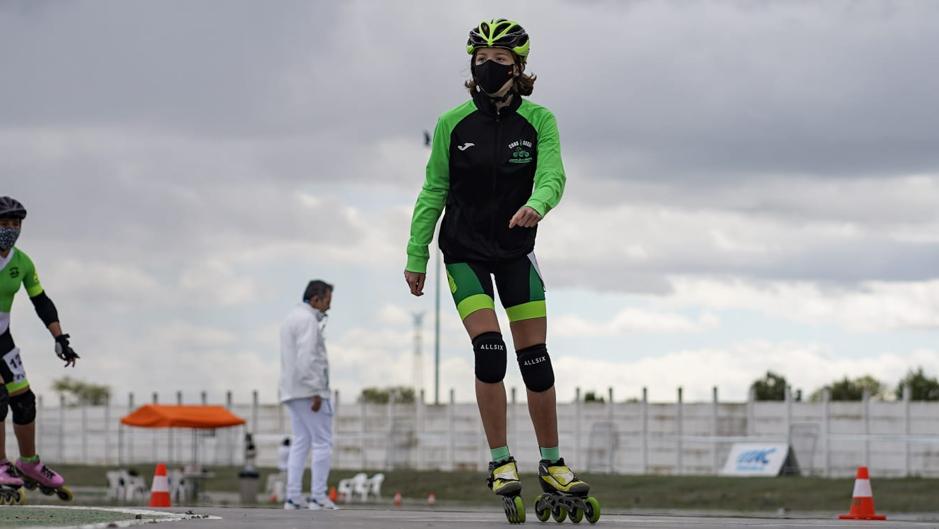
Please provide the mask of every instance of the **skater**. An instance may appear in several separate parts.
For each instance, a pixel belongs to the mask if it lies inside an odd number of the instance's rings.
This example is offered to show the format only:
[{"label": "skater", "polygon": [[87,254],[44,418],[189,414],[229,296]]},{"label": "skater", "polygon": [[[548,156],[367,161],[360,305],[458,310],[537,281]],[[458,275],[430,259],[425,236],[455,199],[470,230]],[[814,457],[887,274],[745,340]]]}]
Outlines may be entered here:
[{"label": "skater", "polygon": [[[54,338],[56,355],[65,362],[66,367],[75,365],[79,357],[69,345],[69,335],[62,332],[56,308],[40,284],[34,265],[28,255],[15,246],[27,213],[23,205],[14,198],[0,196],[0,355],[2,359],[0,363],[0,428],[0,501],[7,503],[20,503],[23,499],[22,494],[15,495],[10,492],[24,485],[31,490],[38,486],[44,494],[55,494],[65,501],[70,501],[72,497],[63,477],[41,462],[36,451],[35,426],[36,407],[34,394],[30,388],[19,350],[14,344],[10,330],[10,313],[15,294],[23,285],[39,316]],[[20,456],[14,466],[7,458],[5,451],[5,420],[9,414],[12,419],[14,432],[19,448]]]},{"label": "skater", "polygon": [[485,20],[470,31],[466,48],[473,78],[465,83],[472,99],[442,114],[435,129],[423,188],[417,200],[412,219],[405,278],[413,296],[422,296],[430,244],[440,213],[445,209],[438,242],[443,255],[450,289],[474,350],[477,401],[490,449],[489,485],[494,493],[503,496],[507,518],[513,523],[525,522],[517,467],[506,440],[506,395],[503,380],[506,369],[506,347],[494,309],[493,278],[509,320],[518,365],[527,390],[528,407],[540,449],[539,476],[544,495],[535,503],[539,519],[550,510],[559,522],[568,513],[578,521],[585,515],[594,523],[599,517],[599,504],[587,495],[589,485],[576,477],[561,456],[558,444],[554,375],[546,345],[547,322],[544,284],[534,253],[537,224],[559,203],[565,184],[556,120],[550,111],[523,98],[532,93],[536,77],[525,73],[530,46],[529,34],[516,22],[502,19]]},{"label": "skater", "polygon": [[[301,302],[289,314],[281,329],[281,362],[280,397],[290,413],[293,436],[287,463],[287,482],[284,509],[291,510],[306,507],[312,510],[334,510],[338,508],[327,495],[327,481],[329,473],[332,443],[332,407],[330,400],[328,361],[323,332],[326,322],[326,314],[331,305],[333,286],[319,280],[309,282]],[[311,484],[311,496],[305,501],[302,495],[302,480],[305,466],[311,447],[313,452]]]}]

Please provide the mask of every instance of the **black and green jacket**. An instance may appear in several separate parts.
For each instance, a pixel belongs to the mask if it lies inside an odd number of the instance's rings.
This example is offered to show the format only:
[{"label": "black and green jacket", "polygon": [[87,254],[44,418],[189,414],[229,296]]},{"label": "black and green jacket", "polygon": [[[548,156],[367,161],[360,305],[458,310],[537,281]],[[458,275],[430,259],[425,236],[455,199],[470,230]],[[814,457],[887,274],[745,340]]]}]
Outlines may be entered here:
[{"label": "black and green jacket", "polygon": [[561,159],[559,139],[555,118],[549,110],[516,95],[510,105],[497,112],[487,96],[478,96],[446,112],[439,118],[434,135],[431,155],[427,166],[425,182],[413,212],[406,270],[425,273],[429,254],[428,247],[441,212],[446,208],[438,239],[446,263],[472,261],[496,262],[524,256],[533,251],[537,228],[507,228],[511,217],[525,204],[543,216],[559,203],[565,184],[565,175]]}]

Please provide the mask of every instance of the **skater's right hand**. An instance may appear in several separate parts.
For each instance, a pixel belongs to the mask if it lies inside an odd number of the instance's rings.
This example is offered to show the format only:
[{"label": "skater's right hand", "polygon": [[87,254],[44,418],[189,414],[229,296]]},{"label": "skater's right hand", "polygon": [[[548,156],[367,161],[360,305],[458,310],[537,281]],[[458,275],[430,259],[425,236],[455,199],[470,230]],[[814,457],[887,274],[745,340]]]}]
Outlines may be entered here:
[{"label": "skater's right hand", "polygon": [[404,272],[405,280],[409,287],[411,294],[415,296],[422,296],[426,277],[425,273],[412,272],[405,270]]},{"label": "skater's right hand", "polygon": [[318,395],[313,397],[311,409],[314,413],[319,411],[322,405],[322,398]]}]

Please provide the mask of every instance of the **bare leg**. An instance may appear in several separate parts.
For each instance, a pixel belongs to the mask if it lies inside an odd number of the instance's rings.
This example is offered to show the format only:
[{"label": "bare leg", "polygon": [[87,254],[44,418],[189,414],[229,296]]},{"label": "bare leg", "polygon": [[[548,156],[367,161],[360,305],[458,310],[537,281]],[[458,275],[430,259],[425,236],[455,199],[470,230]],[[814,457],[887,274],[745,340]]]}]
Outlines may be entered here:
[{"label": "bare leg", "polygon": [[36,456],[35,437],[35,422],[32,422],[26,425],[13,425],[13,429],[19,446],[20,457],[25,458]]},{"label": "bare leg", "polygon": [[[555,387],[552,387],[546,391],[540,392],[527,391],[528,406],[530,415],[540,447],[558,447],[558,439]],[[516,351],[532,346],[545,343],[547,326],[546,318],[535,318],[510,323],[514,344]]]},{"label": "bare leg", "polygon": [[[484,383],[476,378],[475,384],[476,396],[481,418],[490,448],[507,446],[506,421],[506,394],[503,382],[493,383]],[[463,323],[471,339],[488,332],[501,332],[493,309],[481,309],[467,316]]]}]

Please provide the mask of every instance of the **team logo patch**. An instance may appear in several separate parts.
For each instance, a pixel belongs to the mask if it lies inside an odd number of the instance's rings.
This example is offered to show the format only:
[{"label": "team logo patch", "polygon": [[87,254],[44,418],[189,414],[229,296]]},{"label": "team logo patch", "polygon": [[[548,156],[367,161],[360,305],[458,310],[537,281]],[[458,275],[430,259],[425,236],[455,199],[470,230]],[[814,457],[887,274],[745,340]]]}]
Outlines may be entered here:
[{"label": "team logo patch", "polygon": [[14,279],[18,278],[19,276],[19,271],[18,267],[13,266],[15,267],[11,267],[10,272],[10,277]]},{"label": "team logo patch", "polygon": [[512,152],[511,158],[509,159],[509,163],[518,164],[529,164],[532,160],[531,154],[532,142],[525,140],[518,140],[509,144],[508,147]]}]

